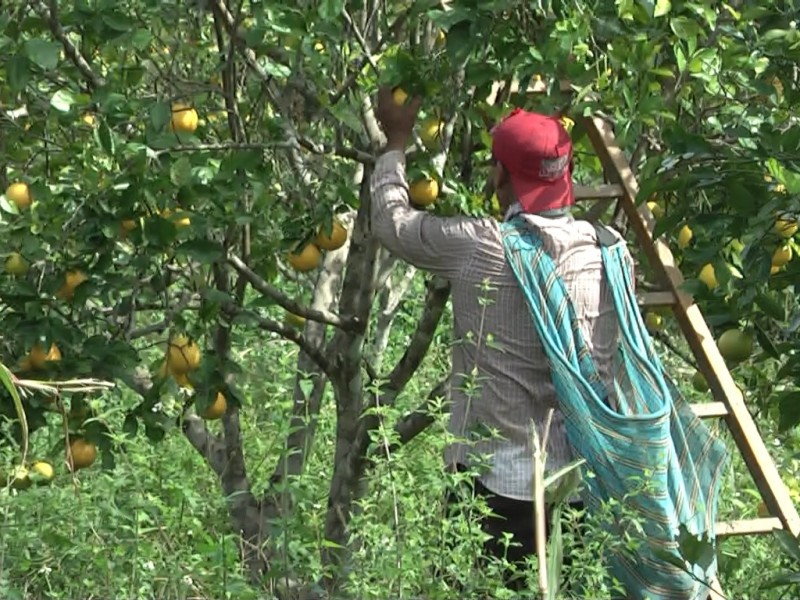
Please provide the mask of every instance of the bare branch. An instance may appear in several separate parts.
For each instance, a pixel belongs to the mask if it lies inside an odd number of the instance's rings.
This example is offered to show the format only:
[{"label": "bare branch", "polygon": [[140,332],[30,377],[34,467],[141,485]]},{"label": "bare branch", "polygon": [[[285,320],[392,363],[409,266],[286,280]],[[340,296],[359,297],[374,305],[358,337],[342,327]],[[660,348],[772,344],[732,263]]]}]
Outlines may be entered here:
[{"label": "bare branch", "polygon": [[449,410],[449,389],[450,381],[449,377],[437,384],[429,393],[425,401],[395,424],[395,432],[399,440],[387,448],[383,446],[375,446],[372,452],[372,458],[376,458],[380,453],[386,458],[402,446],[410,442],[434,422],[437,416],[437,409],[441,408],[445,410]]},{"label": "bare branch", "polygon": [[103,79],[95,74],[89,64],[80,52],[68,38],[60,23],[58,15],[58,4],[56,0],[49,0],[49,7],[41,0],[36,0],[32,3],[38,13],[47,21],[51,31],[55,38],[62,44],[65,54],[75,65],[86,81],[90,88],[95,89],[102,87],[105,83]]},{"label": "bare branch", "polygon": [[369,164],[374,163],[375,159],[374,155],[359,149],[346,147],[340,144],[328,145],[318,144],[302,136],[298,136],[297,140],[300,146],[315,154],[322,155],[334,155],[354,160],[362,163]]},{"label": "bare branch", "polygon": [[168,309],[163,319],[156,323],[132,330],[127,333],[126,338],[129,341],[149,335],[165,331],[170,325],[175,316],[181,312],[200,296],[196,294],[184,293],[176,305]]},{"label": "bare branch", "polygon": [[380,72],[377,64],[373,57],[372,52],[368,44],[363,35],[345,7],[342,13],[347,23],[351,29],[368,62],[377,75]]},{"label": "bare branch", "polygon": [[[279,335],[283,338],[294,343],[299,346],[301,350],[311,358],[314,362],[326,375],[330,375],[332,367],[326,356],[321,352],[319,348],[308,343],[302,333],[288,326],[283,325],[273,320],[244,309],[235,308],[237,314],[253,319],[257,324],[259,328]],[[228,305],[227,309],[234,310],[233,305]]]},{"label": "bare branch", "polygon": [[415,267],[408,265],[399,282],[394,282],[388,277],[382,282],[378,282],[379,295],[378,300],[378,313],[373,332],[372,347],[372,364],[376,368],[380,368],[382,358],[389,342],[391,327],[402,300],[410,286],[417,272]]},{"label": "bare branch", "polygon": [[[278,462],[270,481],[273,486],[281,482],[284,478],[297,475],[301,473],[314,442],[319,411],[328,379],[320,372],[318,367],[308,355],[301,352],[297,364],[297,375],[293,392],[293,407],[290,425],[290,433],[286,440],[286,447],[284,458]],[[315,310],[329,310],[335,305],[348,246],[348,243],[338,251],[328,253],[316,284],[312,306]],[[309,322],[306,326],[305,336],[309,344],[315,347],[322,347],[325,337],[326,324],[317,322]],[[314,381],[311,393],[307,396],[301,383],[309,378]],[[290,500],[284,495],[284,504]],[[342,220],[349,220],[349,214]]]},{"label": "bare branch", "polygon": [[[385,389],[397,394],[403,389],[419,366],[430,345],[450,294],[450,283],[440,278],[435,278],[429,282],[425,305],[425,310],[404,354],[387,378]],[[385,404],[382,399],[381,403]]]},{"label": "bare branch", "polygon": [[296,150],[298,145],[314,154],[321,155],[333,155],[354,160],[360,162],[371,163],[375,160],[373,155],[361,150],[340,145],[333,145],[319,144],[299,135],[296,141],[279,141],[262,143],[248,142],[240,142],[214,143],[174,146],[156,151],[154,155],[159,156],[176,152],[236,151],[263,150]]},{"label": "bare branch", "polygon": [[198,415],[187,415],[183,421],[182,426],[182,430],[188,441],[207,462],[217,476],[221,476],[224,470],[225,464],[225,452],[224,445],[219,436],[210,433],[204,421]]},{"label": "bare branch", "polygon": [[228,263],[260,293],[272,299],[284,309],[293,313],[311,320],[332,325],[341,328],[348,328],[353,326],[353,319],[346,320],[327,310],[315,310],[304,307],[287,296],[277,288],[266,281],[248,267],[238,256],[231,254],[228,258]]},{"label": "bare branch", "polygon": [[[330,104],[334,105],[340,101],[350,90],[357,81],[364,65],[368,63],[368,59],[366,55],[357,61],[354,69],[339,88],[330,94]],[[405,24],[407,19],[407,13],[402,13],[396,19],[385,36],[372,48],[372,54],[379,52],[384,45],[395,38]]]}]

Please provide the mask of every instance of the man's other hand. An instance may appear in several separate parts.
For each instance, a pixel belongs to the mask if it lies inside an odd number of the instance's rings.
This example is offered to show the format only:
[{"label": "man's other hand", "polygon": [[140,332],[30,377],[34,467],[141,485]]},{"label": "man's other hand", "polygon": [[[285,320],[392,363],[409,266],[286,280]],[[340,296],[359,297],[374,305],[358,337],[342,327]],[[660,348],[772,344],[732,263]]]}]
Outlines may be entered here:
[{"label": "man's other hand", "polygon": [[387,137],[387,150],[405,150],[412,132],[422,100],[418,97],[411,98],[403,104],[399,104],[395,101],[392,88],[386,86],[379,88],[377,103],[376,116]]}]

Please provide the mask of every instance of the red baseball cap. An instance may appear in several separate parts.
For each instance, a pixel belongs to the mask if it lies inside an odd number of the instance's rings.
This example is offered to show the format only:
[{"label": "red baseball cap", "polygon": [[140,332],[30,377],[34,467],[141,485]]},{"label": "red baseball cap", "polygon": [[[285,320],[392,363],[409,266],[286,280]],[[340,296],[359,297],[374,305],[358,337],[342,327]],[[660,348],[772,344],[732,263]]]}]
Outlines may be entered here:
[{"label": "red baseball cap", "polygon": [[572,169],[572,145],[570,137],[560,120],[556,117],[530,112],[517,108],[492,129],[492,155],[508,172],[515,195],[525,212],[534,213],[566,207],[575,203],[571,173]]}]

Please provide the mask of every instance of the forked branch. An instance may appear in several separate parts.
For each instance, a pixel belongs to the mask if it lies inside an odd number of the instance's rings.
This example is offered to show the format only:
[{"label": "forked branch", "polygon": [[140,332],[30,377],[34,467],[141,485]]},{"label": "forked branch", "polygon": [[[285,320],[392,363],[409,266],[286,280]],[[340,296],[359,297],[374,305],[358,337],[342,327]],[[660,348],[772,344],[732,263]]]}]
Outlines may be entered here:
[{"label": "forked branch", "polygon": [[102,87],[104,84],[104,80],[95,74],[88,62],[67,36],[63,29],[58,16],[58,4],[56,0],[49,0],[49,7],[43,0],[34,0],[32,4],[37,12],[46,20],[54,37],[62,44],[65,54],[80,72],[86,82],[92,90]]},{"label": "forked branch", "polygon": [[284,309],[293,313],[311,320],[346,329],[353,326],[353,321],[343,319],[331,311],[307,308],[294,301],[284,294],[280,290],[263,279],[251,269],[236,254],[232,254],[227,258],[230,265],[251,284],[253,288],[265,296],[273,300]]}]

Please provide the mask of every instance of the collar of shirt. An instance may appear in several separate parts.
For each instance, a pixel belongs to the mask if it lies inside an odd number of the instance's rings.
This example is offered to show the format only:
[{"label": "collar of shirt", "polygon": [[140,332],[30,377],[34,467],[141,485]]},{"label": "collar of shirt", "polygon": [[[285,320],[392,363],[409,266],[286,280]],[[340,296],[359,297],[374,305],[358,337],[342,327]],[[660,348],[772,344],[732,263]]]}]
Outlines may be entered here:
[{"label": "collar of shirt", "polygon": [[[535,216],[538,216],[550,218],[556,218],[570,216],[571,212],[569,207],[561,208],[535,213]],[[517,216],[525,214],[520,202],[515,202],[509,207],[504,216],[504,223]]]}]

